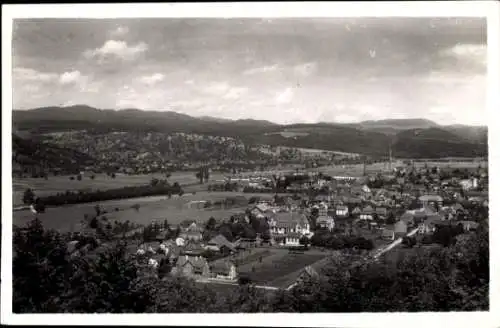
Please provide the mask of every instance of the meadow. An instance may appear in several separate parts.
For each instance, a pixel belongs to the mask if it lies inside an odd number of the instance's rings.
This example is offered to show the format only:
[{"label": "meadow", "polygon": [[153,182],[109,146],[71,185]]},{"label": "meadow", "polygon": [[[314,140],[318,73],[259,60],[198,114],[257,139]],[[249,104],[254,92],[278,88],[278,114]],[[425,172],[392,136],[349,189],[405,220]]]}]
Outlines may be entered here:
[{"label": "meadow", "polygon": [[[46,180],[42,178],[13,178],[13,203],[14,207],[23,205],[22,199],[24,191],[29,188],[33,189],[37,196],[46,196],[68,191],[87,190],[103,190],[131,186],[137,186],[149,184],[153,178],[161,179],[165,179],[165,175],[158,173],[159,174],[129,175],[117,174],[115,178],[110,177],[105,174],[96,174],[94,179],[90,179],[90,175],[83,176],[81,181],[69,179],[72,176],[51,176]],[[168,180],[172,183],[178,182],[181,185],[194,185],[198,183],[194,172],[173,172],[171,176]],[[224,178],[222,174],[217,172],[213,172],[210,177],[210,181]]]},{"label": "meadow", "polygon": [[299,253],[291,253],[286,249],[276,249],[271,249],[272,254],[268,256],[263,257],[262,262],[256,261],[238,267],[238,272],[241,274],[246,274],[250,276],[253,282],[258,284],[282,288],[285,288],[294,282],[304,267],[319,261],[327,256],[328,253],[309,252]]},{"label": "meadow", "polygon": [[[211,217],[218,219],[229,218],[232,214],[244,211],[246,207],[235,207],[223,209],[202,209],[190,208],[186,205],[192,201],[204,200],[212,202],[230,197],[239,196],[243,196],[248,199],[259,194],[248,194],[229,192],[198,192],[195,194],[186,194],[181,197],[175,196],[170,199],[165,196],[156,196],[116,200],[94,203],[79,204],[56,207],[48,207],[45,213],[40,213],[36,215],[42,222],[46,228],[55,229],[61,231],[78,231],[85,214],[91,216],[96,214],[95,206],[99,204],[100,208],[108,213],[105,214],[109,221],[119,221],[124,222],[128,220],[135,223],[145,225],[155,220],[168,220],[170,224],[177,224],[185,220],[194,220],[201,223],[205,222]],[[23,226],[35,217],[33,213],[29,210],[13,211],[13,224]],[[132,208],[136,203],[140,206],[138,211]]]}]

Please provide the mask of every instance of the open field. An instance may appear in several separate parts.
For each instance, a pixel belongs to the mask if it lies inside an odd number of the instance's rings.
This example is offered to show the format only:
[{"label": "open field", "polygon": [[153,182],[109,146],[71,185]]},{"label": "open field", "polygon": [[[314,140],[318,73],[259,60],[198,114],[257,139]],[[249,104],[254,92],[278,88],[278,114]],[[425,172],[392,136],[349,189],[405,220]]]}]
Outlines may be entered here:
[{"label": "open field", "polygon": [[[292,254],[286,249],[271,249],[272,255],[264,257],[261,264],[258,260],[254,262],[246,264],[238,268],[238,272],[241,273],[247,274],[251,277],[252,281],[258,284],[282,288],[285,288],[294,282],[301,270],[306,266],[314,263],[326,257],[328,253],[323,254],[315,252],[315,253],[306,252],[302,254]],[[256,270],[253,272],[252,268]]]},{"label": "open field", "polygon": [[[129,186],[135,186],[144,185],[150,183],[153,178],[164,179],[165,175],[159,174],[135,175],[127,175],[117,174],[115,180],[105,174],[97,174],[93,180],[88,176],[84,176],[81,181],[75,180],[70,180],[70,176],[50,176],[48,180],[40,178],[13,178],[13,201],[14,207],[22,204],[22,200],[23,192],[28,188],[34,189],[36,196],[46,196],[55,194],[59,192],[83,190],[102,190],[111,189]],[[169,180],[172,183],[177,182],[181,185],[188,185],[198,183],[194,172],[173,172]],[[210,181],[224,178],[219,172],[213,172],[210,177]],[[202,184],[200,187],[204,187]]]},{"label": "open field", "polygon": [[[177,224],[187,219],[191,219],[200,222],[205,222],[212,216],[217,219],[228,218],[234,213],[244,211],[245,207],[226,209],[190,209],[185,205],[191,201],[202,200],[209,200],[213,202],[228,197],[243,196],[248,199],[254,196],[263,194],[248,194],[229,192],[201,192],[194,194],[186,194],[181,197],[173,197],[169,199],[165,196],[157,196],[115,200],[95,203],[79,204],[50,208],[47,208],[45,213],[38,214],[38,218],[42,221],[45,227],[62,231],[70,231],[77,228],[85,214],[91,215],[95,214],[95,205],[98,204],[104,210],[108,212],[106,215],[109,220],[113,220],[124,221],[128,220],[140,224],[147,224],[153,220],[162,220],[166,219],[172,224]],[[19,225],[23,225],[31,221],[34,217],[30,210],[22,210],[13,212],[13,224]],[[140,205],[139,212],[131,208],[135,203]],[[116,207],[120,211],[115,211]]]}]

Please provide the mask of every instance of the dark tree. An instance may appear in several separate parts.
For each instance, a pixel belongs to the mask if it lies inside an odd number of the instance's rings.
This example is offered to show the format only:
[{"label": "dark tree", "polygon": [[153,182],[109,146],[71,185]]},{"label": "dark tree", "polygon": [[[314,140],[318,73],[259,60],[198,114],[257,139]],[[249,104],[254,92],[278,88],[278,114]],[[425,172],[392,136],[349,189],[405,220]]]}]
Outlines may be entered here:
[{"label": "dark tree", "polygon": [[26,204],[33,204],[33,203],[35,199],[35,193],[31,190],[33,189],[26,189],[23,195],[23,203]]}]

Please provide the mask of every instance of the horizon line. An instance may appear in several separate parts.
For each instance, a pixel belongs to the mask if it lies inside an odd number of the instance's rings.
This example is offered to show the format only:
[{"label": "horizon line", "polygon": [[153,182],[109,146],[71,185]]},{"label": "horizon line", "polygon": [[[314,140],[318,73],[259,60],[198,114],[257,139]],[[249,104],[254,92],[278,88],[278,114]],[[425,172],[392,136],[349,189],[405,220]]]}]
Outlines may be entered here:
[{"label": "horizon line", "polygon": [[421,117],[395,118],[385,117],[387,118],[360,120],[349,122],[327,121],[304,122],[304,121],[284,123],[275,122],[271,120],[252,118],[251,117],[234,119],[220,116],[206,115],[194,115],[172,110],[167,110],[145,109],[131,107],[129,108],[100,108],[84,104],[76,104],[72,105],[63,106],[55,105],[30,108],[24,108],[12,109],[12,111],[31,111],[52,108],[59,108],[63,109],[75,107],[86,107],[101,111],[112,111],[116,112],[121,111],[129,111],[134,110],[142,112],[167,113],[174,113],[187,116],[198,119],[209,118],[220,120],[225,120],[231,122],[243,121],[248,120],[266,122],[280,126],[284,126],[300,124],[328,124],[351,125],[360,124],[368,122],[393,121],[418,120],[424,120],[442,127],[458,126],[481,127],[488,127],[488,124],[478,124],[480,125],[472,124],[458,123],[444,124],[438,123],[433,120],[427,118]]}]

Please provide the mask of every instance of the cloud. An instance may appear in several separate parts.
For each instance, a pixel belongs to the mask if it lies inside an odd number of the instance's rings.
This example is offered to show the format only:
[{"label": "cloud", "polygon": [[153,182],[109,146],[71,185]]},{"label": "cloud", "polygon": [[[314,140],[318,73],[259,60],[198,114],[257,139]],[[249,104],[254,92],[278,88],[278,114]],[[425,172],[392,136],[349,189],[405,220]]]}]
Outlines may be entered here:
[{"label": "cloud", "polygon": [[356,122],[358,119],[358,117],[353,115],[345,114],[335,115],[335,120],[333,121],[340,123],[349,123]]},{"label": "cloud", "polygon": [[284,91],[276,93],[275,101],[279,104],[284,104],[289,103],[292,99],[294,94],[292,88],[288,87],[290,88],[286,88]]},{"label": "cloud", "polygon": [[13,69],[13,78],[21,81],[38,82],[52,82],[58,79],[58,74],[54,73],[46,73],[38,71],[33,69],[17,67]]},{"label": "cloud", "polygon": [[243,75],[250,75],[259,74],[276,71],[278,69],[278,65],[269,65],[267,66],[259,67],[246,70],[243,73]]},{"label": "cloud", "polygon": [[129,30],[129,28],[125,26],[120,26],[116,28],[117,29],[111,31],[110,34],[111,36],[116,37],[122,36],[128,34]]},{"label": "cloud", "polygon": [[93,58],[97,58],[101,60],[113,56],[125,60],[134,60],[140,55],[148,50],[148,45],[143,42],[137,43],[139,44],[129,46],[126,41],[107,40],[102,47],[91,50],[84,51],[84,56],[89,59]]},{"label": "cloud", "polygon": [[81,73],[77,70],[76,71],[66,72],[60,75],[59,79],[59,83],[63,85],[73,84],[77,83],[81,81],[82,77]]},{"label": "cloud", "polygon": [[141,77],[140,80],[141,82],[147,85],[154,85],[164,80],[165,76],[163,74],[159,73],[157,73],[150,75]]},{"label": "cloud", "polygon": [[207,87],[203,88],[202,92],[207,93],[213,95],[222,95],[226,93],[230,89],[230,85],[226,82],[211,82]]},{"label": "cloud", "polygon": [[312,74],[316,71],[317,67],[317,64],[314,62],[308,62],[310,63],[299,64],[301,65],[296,65],[294,68],[294,72],[297,74],[305,76],[308,76]]},{"label": "cloud", "polygon": [[227,92],[223,97],[223,98],[228,99],[239,99],[240,97],[248,92],[248,88],[238,87],[232,87],[234,88],[230,88]]}]

